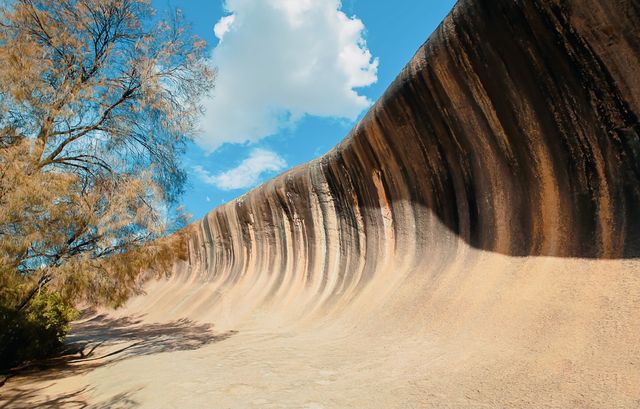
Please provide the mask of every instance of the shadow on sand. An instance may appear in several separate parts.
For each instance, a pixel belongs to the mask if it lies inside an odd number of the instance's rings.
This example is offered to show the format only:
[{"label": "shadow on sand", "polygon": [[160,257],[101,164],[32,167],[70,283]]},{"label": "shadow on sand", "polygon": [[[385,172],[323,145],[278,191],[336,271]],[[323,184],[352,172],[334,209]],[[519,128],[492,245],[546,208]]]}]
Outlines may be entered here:
[{"label": "shadow on sand", "polygon": [[90,404],[84,400],[83,393],[89,392],[88,387],[81,388],[75,391],[53,396],[47,395],[46,389],[48,389],[50,385],[38,388],[16,388],[11,391],[10,396],[4,396],[0,397],[0,408],[4,409],[31,408],[56,409],[62,408],[69,409],[132,409],[138,406],[138,402],[130,396],[140,388],[131,391],[117,394],[99,403]]},{"label": "shadow on sand", "polygon": [[[64,354],[77,356],[72,362],[89,362],[109,358],[109,362],[119,361],[130,357],[177,351],[194,350],[216,342],[223,341],[238,332],[230,331],[219,333],[214,332],[212,324],[195,322],[185,318],[166,323],[143,323],[141,317],[110,318],[105,315],[99,315],[88,320],[75,324],[67,340],[67,349]],[[117,344],[123,346],[102,355],[94,353],[97,348],[106,344],[111,345]]]},{"label": "shadow on sand", "polygon": [[123,409],[135,407],[137,403],[130,396],[133,391],[116,395],[107,402],[89,405],[82,396],[89,391],[88,386],[71,393],[53,396],[46,393],[49,386],[28,387],[31,382],[37,381],[39,386],[44,382],[54,382],[62,378],[84,374],[102,366],[108,365],[134,357],[177,351],[195,350],[226,339],[234,335],[238,331],[215,332],[211,324],[194,322],[188,319],[181,319],[166,323],[144,323],[141,317],[112,318],[106,315],[99,315],[75,323],[59,356],[15,370],[7,375],[0,385],[5,385],[0,390],[0,409],[11,408],[41,407],[46,408],[88,408],[95,409],[110,408]]}]

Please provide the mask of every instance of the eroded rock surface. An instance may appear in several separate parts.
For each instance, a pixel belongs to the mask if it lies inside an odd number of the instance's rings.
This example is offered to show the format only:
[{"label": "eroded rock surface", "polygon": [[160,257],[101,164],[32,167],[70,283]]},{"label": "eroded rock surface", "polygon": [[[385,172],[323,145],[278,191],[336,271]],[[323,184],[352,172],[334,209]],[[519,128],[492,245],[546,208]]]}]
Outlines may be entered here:
[{"label": "eroded rock surface", "polygon": [[[640,106],[640,5],[634,0],[462,0],[419,51],[379,101],[341,144],[322,158],[289,171],[213,212],[190,227],[189,262],[179,264],[170,280],[150,282],[146,295],[135,299],[119,315],[141,317],[149,322],[181,323],[179,331],[165,339],[155,330],[153,336],[172,348],[150,352],[139,342],[128,356],[66,378],[24,401],[43,402],[43,397],[73,390],[92,403],[123,401],[130,407],[311,408],[640,408]],[[214,323],[220,342],[191,343],[196,321]],[[125,328],[118,330],[136,341],[144,336]],[[12,391],[39,390],[36,382]],[[131,322],[117,317],[104,322]]]},{"label": "eroded rock surface", "polygon": [[[457,236],[473,247],[512,256],[544,256],[598,258],[634,258],[640,255],[640,73],[639,7],[636,1],[561,1],[466,1],[461,1],[366,116],[339,146],[322,158],[277,177],[235,201],[214,210],[195,226],[191,248],[191,265],[211,279],[225,278],[227,286],[253,273],[277,275],[270,292],[275,295],[297,280],[307,287],[316,285],[318,293],[337,294],[364,287],[388,261],[411,269],[447,251],[446,237]],[[451,233],[441,235],[442,226]]]}]

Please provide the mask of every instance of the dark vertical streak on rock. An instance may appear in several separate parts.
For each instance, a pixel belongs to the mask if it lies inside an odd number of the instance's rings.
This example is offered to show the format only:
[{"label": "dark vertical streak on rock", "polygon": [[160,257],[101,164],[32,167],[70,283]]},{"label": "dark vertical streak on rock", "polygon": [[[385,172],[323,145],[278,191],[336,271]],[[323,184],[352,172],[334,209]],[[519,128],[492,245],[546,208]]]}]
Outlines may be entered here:
[{"label": "dark vertical streak on rock", "polygon": [[637,1],[621,0],[603,5],[595,0],[462,0],[348,137],[325,157],[287,172],[235,201],[214,210],[194,227],[190,246],[192,267],[206,270],[210,279],[223,279],[226,285],[258,275],[272,277],[269,298],[292,293],[297,286],[315,291],[314,301],[328,305],[340,297],[350,297],[362,290],[381,269],[410,260],[418,265],[428,257],[437,222],[473,247],[514,256],[540,255],[562,257],[609,258],[640,256],[640,75],[627,65],[640,62],[639,9]]}]

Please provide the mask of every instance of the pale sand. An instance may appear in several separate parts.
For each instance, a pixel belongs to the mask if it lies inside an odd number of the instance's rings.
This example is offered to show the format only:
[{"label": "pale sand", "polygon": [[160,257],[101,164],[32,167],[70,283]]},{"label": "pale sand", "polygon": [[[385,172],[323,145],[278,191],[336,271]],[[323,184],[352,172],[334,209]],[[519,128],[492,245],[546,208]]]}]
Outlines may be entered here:
[{"label": "pale sand", "polygon": [[[637,260],[590,260],[542,257],[516,258],[479,251],[458,242],[449,256],[417,271],[403,273],[389,268],[354,298],[344,297],[319,308],[310,315],[304,287],[290,288],[289,305],[281,305],[282,296],[236,317],[232,306],[253,291],[253,299],[264,299],[259,288],[246,282],[224,291],[217,281],[202,283],[177,276],[168,281],[151,283],[147,295],[131,301],[126,309],[110,316],[115,319],[143,314],[145,322],[174,322],[164,327],[125,325],[104,345],[95,350],[95,357],[141,342],[106,359],[92,370],[86,361],[73,370],[54,372],[44,381],[41,374],[10,379],[2,390],[2,407],[49,407],[132,408],[480,408],[492,407],[545,408],[638,408],[640,403],[640,264]],[[174,323],[185,315],[198,322]],[[209,322],[217,325],[210,331],[202,323]],[[217,291],[223,292],[221,299],[210,296]],[[221,338],[209,340],[215,332]]]}]

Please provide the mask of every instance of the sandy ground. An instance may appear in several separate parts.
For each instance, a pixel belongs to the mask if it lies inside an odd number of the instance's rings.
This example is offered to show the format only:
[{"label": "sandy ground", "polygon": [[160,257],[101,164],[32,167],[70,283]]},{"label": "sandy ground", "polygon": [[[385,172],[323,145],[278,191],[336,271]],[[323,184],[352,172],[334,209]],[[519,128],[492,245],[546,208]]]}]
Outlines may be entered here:
[{"label": "sandy ground", "polygon": [[[312,309],[303,289],[287,288],[287,296],[264,298],[255,282],[223,290],[220,284],[177,275],[169,280],[150,283],[147,294],[131,301],[124,310],[92,316],[76,323],[70,342],[89,342],[85,351],[97,346],[90,356],[48,371],[12,377],[0,391],[0,408],[60,407],[65,408],[554,408],[639,408],[640,400],[640,262],[633,260],[591,260],[542,257],[516,258],[482,252],[459,244],[449,257],[408,273],[391,269],[374,280],[356,296],[327,299]],[[260,301],[252,310],[234,314],[233,303],[245,300],[248,294]]]}]

